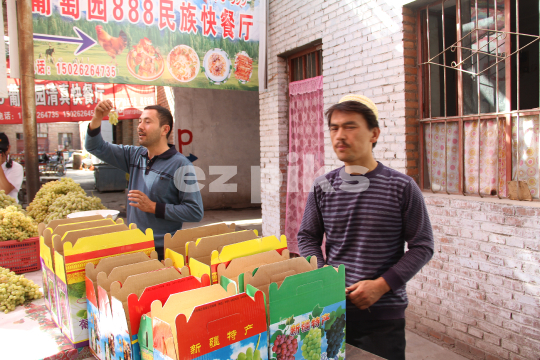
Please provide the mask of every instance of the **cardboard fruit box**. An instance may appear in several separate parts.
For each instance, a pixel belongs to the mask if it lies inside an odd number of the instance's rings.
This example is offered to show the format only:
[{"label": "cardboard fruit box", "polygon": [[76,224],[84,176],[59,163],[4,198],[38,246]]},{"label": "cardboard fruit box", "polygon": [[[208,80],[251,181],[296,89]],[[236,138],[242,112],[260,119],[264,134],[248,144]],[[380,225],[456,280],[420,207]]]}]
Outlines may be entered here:
[{"label": "cardboard fruit box", "polygon": [[[91,299],[88,295],[89,293],[93,293],[97,294],[97,279],[99,274],[102,273],[106,276],[109,276],[114,269],[122,266],[146,262],[150,260],[158,260],[158,252],[152,251],[149,256],[142,252],[138,252],[114,256],[105,258],[99,261],[97,265],[91,263],[87,263],[85,269],[85,283],[87,291],[87,300]],[[93,290],[88,288],[89,285],[93,286]]]},{"label": "cardboard fruit box", "polygon": [[251,295],[259,290],[265,293],[267,303],[269,331],[269,351],[268,358],[278,360],[292,357],[312,360],[324,358],[329,359],[345,359],[345,268],[342,264],[338,269],[329,266],[317,269],[317,262],[315,257],[307,258],[297,258],[262,266],[252,273],[245,273],[246,293]]},{"label": "cardboard fruit box", "polygon": [[[109,226],[124,223],[120,218],[117,224],[111,219],[103,219],[102,216],[98,215],[75,219],[66,219],[50,221],[48,228],[42,223],[38,224],[38,228],[40,247],[40,259],[42,271],[42,276],[45,304],[51,313],[53,321],[61,328],[61,322],[60,315],[57,308],[57,295],[54,256],[53,236],[57,235],[63,237],[67,231],[81,229],[92,228],[102,226]],[[125,225],[122,229],[128,229]]]},{"label": "cardboard fruit box", "polygon": [[[225,298],[236,294],[235,286],[231,281],[225,289],[219,285],[213,285],[199,289],[193,290],[171,295],[165,304],[157,300],[151,303],[151,308],[150,315],[152,319],[151,325],[152,329],[146,329],[145,333],[151,335],[153,343],[153,353],[154,359],[168,359],[164,356],[174,359],[178,359],[178,344],[176,322],[176,318],[179,314],[186,313],[191,314],[196,306]],[[203,325],[199,324],[202,329]]]},{"label": "cardboard fruit box", "polygon": [[[119,224],[115,225],[107,225],[99,227],[83,228],[66,232],[61,238],[59,233],[52,236],[52,241],[53,255],[55,295],[56,301],[55,306],[51,307],[52,313],[57,314],[57,325],[62,330],[62,325],[67,326],[67,323],[69,315],[68,307],[67,290],[58,280],[61,273],[67,274],[62,264],[58,265],[58,259],[57,254],[63,254],[64,250],[64,243],[75,244],[78,239],[90,234],[89,231],[94,235],[101,234],[106,234],[129,230],[129,228],[124,224]],[[78,264],[78,266],[82,266],[84,272],[84,265]],[[81,227],[86,226],[81,223]],[[83,300],[78,301],[82,302]]]},{"label": "cardboard fruit box", "polygon": [[182,293],[171,295],[164,306],[160,301],[153,301],[151,308],[154,359],[240,359],[244,358],[264,359],[267,348],[267,329],[263,293],[257,292],[253,298],[245,294],[235,294],[235,286],[231,281],[226,290],[219,285],[188,291]]},{"label": "cardboard fruit box", "polygon": [[[209,285],[209,278],[202,282],[195,278],[178,272],[172,265],[172,261],[168,259],[163,264],[156,260],[147,261],[116,267],[107,276],[105,272],[101,272],[96,276],[89,272],[86,281],[88,296],[89,327],[90,349],[95,356],[100,359],[140,359],[140,351],[138,341],[139,322],[143,313],[149,311],[151,301],[155,298],[166,300],[170,293]],[[97,278],[97,284],[92,280],[89,276]]]},{"label": "cardboard fruit box", "polygon": [[[38,235],[41,236],[46,228],[50,228],[53,232],[57,226],[61,224],[67,224],[85,222],[95,220],[100,220],[105,219],[100,215],[91,215],[89,216],[74,218],[61,219],[53,220],[47,224],[43,223],[38,223]],[[112,220],[112,216],[110,219]]]},{"label": "cardboard fruit box", "polygon": [[[250,239],[257,238],[257,230],[244,230],[246,231],[234,232],[227,232],[216,235],[210,235],[200,238],[196,238],[185,243],[183,253],[185,257],[181,254],[171,249],[165,249],[166,258],[172,259],[175,267],[180,268],[184,261],[189,265],[190,250],[192,257],[196,257],[198,261],[209,266],[210,264],[211,252],[216,249],[221,249],[223,246]],[[209,234],[209,231],[202,232],[203,227],[197,229],[197,231],[191,232],[189,236],[184,236],[185,239],[190,238],[195,235],[200,235],[205,233]],[[226,230],[226,226],[216,229],[215,228],[210,232],[214,232]],[[192,229],[180,230],[183,231],[187,231]],[[200,275],[192,274],[200,277],[202,273]],[[207,273],[211,276],[210,272]],[[217,283],[217,280],[213,283]]]},{"label": "cardboard fruit box", "polygon": [[286,248],[281,254],[275,250],[268,251],[231,260],[228,264],[222,263],[218,265],[217,270],[218,278],[221,284],[225,281],[233,280],[237,284],[239,293],[245,292],[244,273],[248,272],[252,272],[260,266],[290,259],[289,251]]},{"label": "cardboard fruit box", "polygon": [[[151,322],[151,318],[146,315],[151,309],[152,302],[156,300],[165,303],[171,295],[203,287],[210,286],[210,280],[208,276],[199,279],[193,276],[187,276],[180,279],[167,282],[152,286],[146,287],[139,297],[137,288],[129,295],[127,300],[130,322],[129,327],[123,320],[123,316],[118,317],[114,320],[119,325],[120,337],[117,336],[117,340],[116,344],[124,344],[131,338],[133,360],[144,359],[153,359],[153,340]],[[150,326],[146,329],[149,333],[144,332],[145,327],[144,322],[145,320],[150,322]],[[116,298],[112,298],[112,305],[114,309]],[[139,337],[142,329],[145,336]],[[115,313],[121,312],[113,312],[113,318]]]},{"label": "cardboard fruit box", "polygon": [[148,228],[145,234],[132,223],[127,230],[125,225],[117,225],[86,229],[68,231],[61,240],[57,235],[53,237],[54,259],[54,264],[58,304],[62,331],[75,347],[80,347],[88,345],[87,314],[85,275],[85,268],[88,263],[97,264],[102,258],[137,252],[142,252],[149,256],[154,249],[153,231]]},{"label": "cardboard fruit box", "polygon": [[195,241],[200,238],[234,232],[235,230],[235,224],[233,223],[228,226],[224,223],[219,223],[210,225],[186,229],[178,230],[172,237],[170,233],[165,234],[164,240],[165,256],[163,257],[172,259],[175,267],[180,268],[184,265],[177,261],[181,258],[181,262],[187,261],[186,245],[188,242]]},{"label": "cardboard fruit box", "polygon": [[[38,223],[38,237],[40,238],[44,236],[46,232],[45,231],[47,228],[48,237],[47,248],[50,252],[50,256],[46,258],[54,260],[54,255],[52,247],[52,235],[58,225],[63,224],[82,223],[91,221],[96,220],[103,220],[103,217],[99,215],[91,215],[93,216],[82,217],[75,219],[70,219],[52,220],[47,226],[43,223]],[[42,263],[41,250],[43,248],[40,243],[40,260]],[[44,296],[45,301],[48,308],[50,308],[46,297]],[[52,265],[50,270],[54,272],[54,266]],[[44,276],[44,284],[46,278]]]},{"label": "cardboard fruit box", "polygon": [[186,260],[189,264],[189,258],[194,258],[203,263],[210,265],[211,255],[214,250],[221,250],[224,246],[258,238],[258,234],[256,230],[242,230],[244,231],[233,232],[197,238],[196,240],[187,242],[185,246]]},{"label": "cardboard fruit box", "polygon": [[97,357],[101,357],[101,355],[98,356],[96,339],[100,339],[99,323],[98,292],[98,285],[97,281],[98,277],[107,277],[116,269],[126,265],[135,265],[147,262],[151,260],[157,261],[158,257],[157,252],[152,251],[149,258],[144,252],[139,252],[115,256],[102,259],[95,267],[93,263],[87,263],[85,270],[86,275],[85,280],[87,299],[88,328],[90,343],[90,351]]},{"label": "cardboard fruit box", "polygon": [[219,280],[217,270],[218,265],[222,263],[228,264],[233,259],[251,255],[272,250],[276,250],[281,254],[283,250],[287,248],[286,238],[282,235],[281,240],[274,236],[271,236],[262,238],[252,237],[257,232],[249,230],[198,239],[197,242],[190,242],[187,244],[188,262],[191,274],[199,277],[203,274],[210,274],[212,282],[215,285]]}]

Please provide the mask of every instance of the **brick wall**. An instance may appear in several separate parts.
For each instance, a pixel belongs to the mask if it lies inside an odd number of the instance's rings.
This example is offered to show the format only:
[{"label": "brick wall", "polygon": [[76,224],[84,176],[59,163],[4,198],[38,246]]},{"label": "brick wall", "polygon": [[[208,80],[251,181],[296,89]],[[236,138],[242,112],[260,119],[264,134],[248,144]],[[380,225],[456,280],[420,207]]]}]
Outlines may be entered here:
[{"label": "brick wall", "polygon": [[[138,119],[134,119],[132,120],[126,120],[122,121],[122,128],[123,144],[140,145],[138,139],[138,132],[137,127],[138,123]],[[162,106],[170,110],[170,106],[169,101],[166,94],[165,87],[161,86],[156,86],[156,96],[157,104]],[[173,132],[172,132],[169,138],[169,143],[174,143],[175,136]]]},{"label": "brick wall", "polygon": [[[375,158],[386,165],[406,173],[409,151],[406,145],[410,131],[406,127],[406,111],[410,106],[409,88],[406,94],[405,83],[406,69],[403,65],[410,60],[405,58],[403,23],[411,23],[415,19],[403,13],[404,9],[394,2],[386,1],[354,1],[346,5],[340,2],[328,4],[328,27],[323,38],[323,65],[325,109],[338,101],[341,97],[349,93],[358,93],[369,97],[376,103],[379,113],[380,138],[374,150]],[[325,143],[326,169],[330,170],[343,165],[335,155],[329,137],[329,132],[325,132]]]},{"label": "brick wall", "polygon": [[138,121],[137,119],[133,119],[132,121],[131,119],[132,126],[131,124],[132,132],[132,145],[138,146],[140,145],[138,135]]},{"label": "brick wall", "polygon": [[122,128],[122,144],[128,145],[132,145],[133,143],[133,132],[132,128],[133,124],[133,120],[124,120],[119,122],[119,126],[120,124]]},{"label": "brick wall", "polygon": [[11,148],[11,152],[16,154],[17,150],[16,139],[16,133],[22,133],[23,131],[22,125],[4,125],[0,126],[0,132],[4,132],[8,138],[10,142]]},{"label": "brick wall", "polygon": [[118,124],[113,127],[113,131],[115,132],[116,140],[115,144],[123,144],[123,126],[122,124]]},{"label": "brick wall", "polygon": [[[157,104],[162,106],[170,110],[173,116],[173,122],[175,122],[176,120],[174,110],[174,104],[175,102],[174,93],[171,89],[171,87],[157,86],[156,89]],[[174,131],[175,127],[173,123],[173,127],[168,139],[169,144],[176,144],[176,132]]]},{"label": "brick wall", "polygon": [[72,145],[73,149],[81,149],[81,144],[79,132],[79,125],[78,121],[73,123],[55,123],[43,124],[48,126],[49,144],[49,151],[58,151],[58,133],[68,133],[72,134]]},{"label": "brick wall", "polygon": [[164,87],[162,86],[157,86],[157,104],[162,106],[170,110],[169,104],[167,100],[167,98]]},{"label": "brick wall", "polygon": [[539,359],[540,352],[540,206],[503,200],[475,200],[459,196],[426,195],[425,199],[428,206],[436,240],[435,254],[432,260],[408,285],[407,289],[410,301],[407,317],[407,326],[414,331],[451,347],[456,351],[470,358],[487,359]]},{"label": "brick wall", "polygon": [[[322,40],[325,110],[347,93],[360,93],[372,98],[379,108],[381,135],[373,155],[382,163],[411,176],[417,181],[419,176],[418,101],[416,50],[416,13],[392,1],[330,1],[290,2],[270,1],[268,44],[268,90],[260,93],[261,168],[263,227],[263,235],[283,233],[284,225],[288,139],[288,86],[286,62],[279,54],[289,53],[316,40]],[[408,285],[410,305],[407,315],[407,328],[471,359],[531,359],[538,360],[540,352],[540,211],[536,204],[425,193],[434,231],[436,252],[433,259]],[[325,136],[325,166],[327,171],[342,165],[335,156],[327,130]]]},{"label": "brick wall", "polygon": [[[58,150],[58,133],[72,133],[72,145],[73,149],[81,149],[79,122],[63,122],[61,123],[49,123],[37,124],[37,133],[44,133],[48,134],[48,141],[49,143],[48,152],[54,152]],[[16,133],[23,133],[23,125],[2,125],[0,128],[0,132],[5,132],[9,139],[12,153],[17,153]]]},{"label": "brick wall", "polygon": [[[405,173],[413,178],[419,184],[419,140],[418,136],[419,118],[419,98],[417,80],[417,45],[416,22],[416,14],[413,10],[403,7],[403,55],[404,71],[405,77],[403,86],[405,93],[405,125],[400,121],[400,125],[405,128],[405,150],[407,165]],[[402,89],[399,85],[397,88]]]},{"label": "brick wall", "polygon": [[[386,1],[330,1],[317,0],[307,2],[269,1],[268,63],[268,90],[260,93],[261,149],[261,167],[263,230],[264,235],[283,233],[286,186],[286,174],[288,143],[288,85],[286,61],[278,55],[288,52],[317,40],[322,40],[324,85],[323,89],[325,109],[335,103],[344,95],[350,93],[360,93],[370,97],[378,105],[380,118],[381,138],[375,150],[375,157],[387,165],[405,173],[409,157],[414,151],[414,146],[406,147],[406,141],[410,142],[412,129],[406,128],[406,114],[414,119],[407,100],[405,84],[406,77],[404,48],[403,21],[409,26],[415,19],[403,15],[403,8]],[[325,159],[326,171],[341,165],[332,149],[328,132],[325,132]],[[414,90],[408,87],[408,93]],[[408,65],[414,68],[415,63]]]}]

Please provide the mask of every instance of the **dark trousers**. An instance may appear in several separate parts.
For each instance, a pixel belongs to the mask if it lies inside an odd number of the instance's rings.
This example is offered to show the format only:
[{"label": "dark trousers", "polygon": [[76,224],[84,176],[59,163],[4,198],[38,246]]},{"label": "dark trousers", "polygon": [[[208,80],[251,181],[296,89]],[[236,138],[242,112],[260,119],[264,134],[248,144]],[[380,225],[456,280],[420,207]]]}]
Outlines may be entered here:
[{"label": "dark trousers", "polygon": [[158,259],[161,261],[164,260],[164,247],[155,247],[155,251],[156,251],[158,255]]},{"label": "dark trousers", "polygon": [[388,360],[405,360],[405,349],[406,345],[405,334],[405,319],[396,319],[394,320],[379,320],[351,321],[347,320],[346,329],[346,342],[349,344]]}]

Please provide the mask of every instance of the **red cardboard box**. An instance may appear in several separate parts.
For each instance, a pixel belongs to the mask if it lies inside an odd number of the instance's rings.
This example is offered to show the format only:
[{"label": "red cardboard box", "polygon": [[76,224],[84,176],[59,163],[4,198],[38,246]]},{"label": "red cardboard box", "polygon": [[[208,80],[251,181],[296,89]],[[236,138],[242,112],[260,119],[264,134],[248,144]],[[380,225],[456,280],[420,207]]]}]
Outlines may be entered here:
[{"label": "red cardboard box", "polygon": [[226,290],[219,285],[213,285],[209,287],[171,295],[163,307],[160,301],[155,301],[151,307],[154,359],[238,359],[241,353],[245,354],[250,352],[254,358],[258,358],[267,351],[267,327],[263,293],[258,291],[253,298],[245,294],[235,294],[234,285],[230,282]]}]

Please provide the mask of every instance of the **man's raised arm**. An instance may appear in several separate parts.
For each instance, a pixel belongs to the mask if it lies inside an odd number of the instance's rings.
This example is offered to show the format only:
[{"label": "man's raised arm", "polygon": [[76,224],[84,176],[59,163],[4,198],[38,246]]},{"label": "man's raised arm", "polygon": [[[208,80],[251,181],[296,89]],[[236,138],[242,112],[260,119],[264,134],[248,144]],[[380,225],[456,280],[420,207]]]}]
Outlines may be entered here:
[{"label": "man's raised arm", "polygon": [[108,115],[113,107],[111,100],[104,100],[97,105],[94,111],[94,115],[89,125],[87,135],[85,141],[85,149],[91,154],[99,158],[99,159],[128,173],[131,154],[134,149],[134,146],[117,145],[108,143],[102,138],[101,131],[101,123],[104,117]]}]

